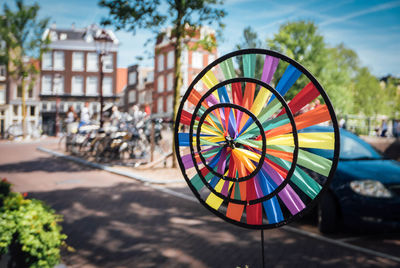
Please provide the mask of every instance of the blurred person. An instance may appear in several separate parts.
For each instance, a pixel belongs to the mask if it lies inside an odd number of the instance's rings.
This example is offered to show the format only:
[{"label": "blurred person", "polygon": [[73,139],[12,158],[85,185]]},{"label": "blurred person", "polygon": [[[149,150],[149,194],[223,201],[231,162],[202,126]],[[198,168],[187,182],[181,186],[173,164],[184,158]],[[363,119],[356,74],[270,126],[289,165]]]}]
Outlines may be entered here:
[{"label": "blurred person", "polygon": [[119,123],[121,119],[121,113],[119,111],[117,106],[115,104],[112,108],[112,112],[110,117],[111,125],[113,126],[117,126]]},{"label": "blurred person", "polygon": [[346,129],[346,122],[345,118],[341,118],[339,122],[339,127],[345,129]]},{"label": "blurred person", "polygon": [[400,120],[394,120],[393,127],[393,135],[394,137],[399,138],[400,136]]},{"label": "blurred person", "polygon": [[385,119],[382,120],[381,129],[381,134],[380,136],[382,137],[386,137],[386,133],[388,129],[387,123]]},{"label": "blurred person", "polygon": [[90,123],[91,113],[90,115],[89,104],[87,101],[84,106],[85,107],[82,107],[80,115],[80,122],[79,127],[86,125]]},{"label": "blurred person", "polygon": [[73,106],[71,106],[68,108],[67,115],[65,121],[67,124],[72,123],[76,120],[76,114],[74,110]]}]

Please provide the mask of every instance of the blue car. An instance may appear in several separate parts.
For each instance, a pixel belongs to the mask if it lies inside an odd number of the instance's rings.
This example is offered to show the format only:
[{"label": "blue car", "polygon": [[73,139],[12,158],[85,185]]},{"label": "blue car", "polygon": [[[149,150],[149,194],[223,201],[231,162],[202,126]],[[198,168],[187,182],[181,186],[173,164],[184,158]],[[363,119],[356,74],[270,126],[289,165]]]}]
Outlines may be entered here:
[{"label": "blue car", "polygon": [[[380,154],[370,145],[357,136],[343,129],[340,129],[341,143],[339,162],[337,169],[329,189],[321,199],[318,209],[318,224],[319,230],[323,233],[331,233],[335,232],[340,224],[359,228],[364,227],[377,227],[383,230],[396,229],[400,227],[400,163],[393,160],[386,159]],[[333,151],[317,149],[309,149],[309,151],[328,158],[332,158]],[[305,129],[303,132],[316,132],[333,131],[328,127],[316,126]]]}]

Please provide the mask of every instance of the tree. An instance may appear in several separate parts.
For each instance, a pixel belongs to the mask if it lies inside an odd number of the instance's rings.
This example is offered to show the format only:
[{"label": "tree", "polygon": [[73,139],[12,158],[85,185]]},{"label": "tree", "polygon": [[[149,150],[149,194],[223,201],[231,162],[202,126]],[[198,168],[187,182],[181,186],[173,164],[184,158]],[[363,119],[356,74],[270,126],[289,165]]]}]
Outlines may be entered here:
[{"label": "tree", "polygon": [[16,11],[14,11],[5,3],[3,7],[3,13],[0,17],[0,37],[5,43],[5,50],[4,59],[6,63],[7,75],[16,81],[18,90],[21,91],[22,111],[22,124],[24,136],[26,135],[26,107],[25,103],[26,93],[32,90],[39,71],[34,61],[30,60],[29,57],[39,59],[41,53],[48,41],[41,38],[44,31],[48,24],[49,18],[38,20],[39,5],[36,3],[32,5],[25,5],[23,0],[16,0]]},{"label": "tree", "polygon": [[[183,46],[183,39],[191,32],[199,27],[204,23],[212,24],[213,23],[218,23],[220,27],[224,27],[220,20],[226,15],[224,11],[215,6],[222,5],[224,1],[218,0],[165,0],[149,1],[133,0],[129,1],[125,0],[101,0],[98,5],[109,8],[109,18],[102,20],[102,25],[113,25],[117,30],[124,29],[135,33],[137,29],[146,29],[153,30],[157,35],[161,28],[171,24],[173,29],[171,36],[174,40],[175,71],[174,76],[174,93],[173,118],[175,119],[180,100],[180,89],[182,85],[181,64],[181,57]],[[175,154],[173,152],[173,167],[176,166]],[[174,144],[172,150],[175,151]]]},{"label": "tree", "polygon": [[[326,45],[323,37],[319,32],[317,27],[313,22],[300,20],[302,21],[288,22],[280,26],[279,31],[272,39],[267,39],[267,46],[271,49],[282,53],[298,62],[307,68],[311,73],[317,77],[321,77],[321,73],[325,68],[327,60]],[[306,77],[300,77],[297,81],[294,86],[297,90],[290,90],[285,97],[289,99],[293,98],[297,93],[301,89],[308,83]],[[281,77],[287,66],[280,64],[277,69],[278,77]],[[275,83],[278,81],[272,81]]]},{"label": "tree", "polygon": [[[322,34],[319,33],[318,28],[313,22],[307,21],[298,21],[294,22],[287,22],[281,26],[278,33],[271,39],[267,39],[267,43],[268,47],[282,53],[295,60],[307,68],[318,80],[327,92],[338,114],[344,114],[353,111],[354,85],[354,79],[358,71],[358,56],[354,51],[340,44],[335,47],[329,47],[326,43]],[[303,76],[297,80],[292,89],[284,97],[290,100],[308,83],[307,78]],[[287,65],[279,64],[277,70],[277,77],[281,77]],[[272,81],[275,83],[279,81]]]},{"label": "tree", "polygon": [[354,99],[354,105],[355,111],[359,111],[368,116],[376,115],[382,112],[382,108],[384,105],[383,90],[380,86],[378,79],[370,73],[369,69],[365,67],[359,69],[359,71],[355,78]]},{"label": "tree", "polygon": [[[237,50],[238,49],[255,48],[261,48],[262,46],[262,42],[258,37],[257,33],[249,26],[243,30],[243,35],[241,40],[239,44],[236,45]],[[255,77],[261,77],[262,75],[263,66],[264,62],[264,59],[262,55],[257,55],[256,62],[256,69],[255,67],[256,72]],[[237,57],[237,61],[239,66],[239,71],[243,70],[243,66],[242,57]]]}]

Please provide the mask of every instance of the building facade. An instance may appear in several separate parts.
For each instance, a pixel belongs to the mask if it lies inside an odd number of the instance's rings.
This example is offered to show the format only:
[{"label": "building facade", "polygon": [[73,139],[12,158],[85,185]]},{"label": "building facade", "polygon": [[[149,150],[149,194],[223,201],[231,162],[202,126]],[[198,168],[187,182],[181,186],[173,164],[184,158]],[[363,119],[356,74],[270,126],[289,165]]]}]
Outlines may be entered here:
[{"label": "building facade", "polygon": [[[175,67],[174,56],[174,41],[171,37],[171,29],[169,28],[157,38],[155,47],[154,76],[153,104],[152,111],[157,117],[172,118],[173,110],[173,92]],[[215,36],[215,31],[208,27],[204,26],[198,30],[191,36],[184,39],[184,47],[181,60],[182,64],[181,70],[183,81],[182,87],[180,91],[181,97],[185,92],[190,84],[201,70],[216,59],[217,55],[217,49],[215,48],[210,52],[197,45],[198,41],[208,35]]]},{"label": "building facade", "polygon": [[[74,111],[78,114],[87,101],[94,120],[99,120],[100,104],[100,81],[101,71],[99,67],[99,56],[97,52],[95,38],[103,30],[94,25],[81,29],[57,29],[54,25],[45,31],[43,38],[49,38],[51,42],[46,52],[42,54],[41,69],[40,90],[42,123],[43,131],[50,135],[54,135],[56,128],[56,118],[60,127],[69,108],[73,107]],[[103,57],[103,72],[102,87],[105,106],[116,102],[118,97],[117,93],[117,61],[118,41],[113,32],[106,30],[107,34],[112,38],[108,48],[108,54]]]},{"label": "building facade", "polygon": [[125,96],[124,111],[128,112],[130,108],[136,105],[143,111],[147,109],[151,108],[152,102],[152,96],[154,85],[154,68],[148,67],[140,66],[136,64],[128,67],[128,83],[125,92]]}]

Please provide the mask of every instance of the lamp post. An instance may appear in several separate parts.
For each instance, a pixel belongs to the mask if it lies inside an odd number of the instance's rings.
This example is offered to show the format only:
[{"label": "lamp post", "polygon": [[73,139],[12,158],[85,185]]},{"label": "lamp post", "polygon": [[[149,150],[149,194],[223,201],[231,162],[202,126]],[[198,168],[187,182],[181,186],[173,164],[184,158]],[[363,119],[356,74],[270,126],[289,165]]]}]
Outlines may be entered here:
[{"label": "lamp post", "polygon": [[99,86],[100,90],[100,128],[102,128],[104,123],[103,116],[104,99],[103,96],[103,80],[104,76],[103,67],[103,56],[107,55],[109,51],[111,45],[113,41],[112,39],[107,32],[103,29],[101,29],[100,32],[95,35],[94,38],[96,49],[98,56],[100,76]]}]

